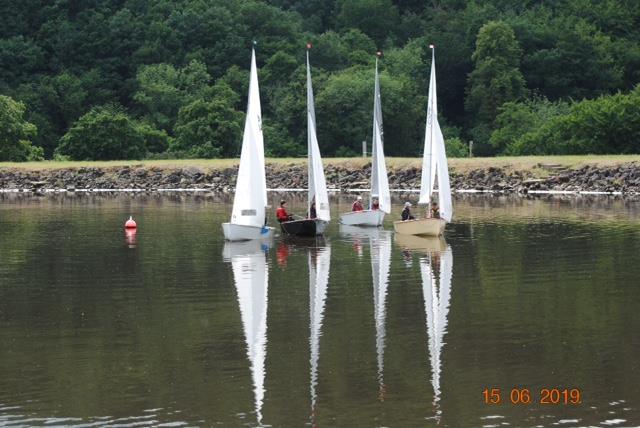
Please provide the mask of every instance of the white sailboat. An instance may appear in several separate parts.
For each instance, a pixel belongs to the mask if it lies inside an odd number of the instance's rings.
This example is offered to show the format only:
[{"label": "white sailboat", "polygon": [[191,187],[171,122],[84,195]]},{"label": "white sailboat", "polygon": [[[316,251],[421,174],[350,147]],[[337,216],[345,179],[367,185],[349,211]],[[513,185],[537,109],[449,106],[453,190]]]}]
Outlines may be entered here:
[{"label": "white sailboat", "polygon": [[262,425],[262,409],[265,393],[265,372],[268,292],[268,267],[265,254],[260,241],[253,240],[245,243],[226,242],[224,249],[224,259],[231,262],[236,290],[247,347],[247,354],[250,364],[254,395],[254,408],[258,425]]},{"label": "white sailboat", "polygon": [[391,259],[391,253],[392,245],[390,232],[381,231],[379,235],[370,239],[370,248],[372,268],[373,284],[374,309],[376,333],[376,345],[378,374],[379,392],[378,397],[380,401],[384,401],[386,393],[386,386],[384,382],[384,356],[386,332],[386,300]]},{"label": "white sailboat", "polygon": [[434,45],[430,45],[432,52],[432,59],[425,136],[425,142],[422,166],[421,188],[419,204],[427,204],[427,212],[431,213],[431,198],[434,191],[436,180],[438,184],[438,194],[439,218],[429,217],[422,219],[393,222],[396,233],[416,235],[437,236],[443,234],[446,223],[451,221],[453,212],[447,160],[445,149],[444,138],[437,119],[437,104]]},{"label": "white sailboat", "polygon": [[308,43],[307,48],[307,97],[308,153],[308,217],[303,219],[288,221],[280,223],[283,232],[291,235],[308,236],[314,236],[323,234],[330,220],[329,202],[324,171],[316,133],[316,122],[313,91],[311,77],[309,59],[309,50],[312,46]]},{"label": "white sailboat", "polygon": [[311,418],[315,419],[317,400],[318,368],[320,339],[328,284],[330,263],[330,247],[311,248],[308,256],[309,276],[310,314],[310,384],[311,406]]},{"label": "white sailboat", "polygon": [[[378,58],[376,57],[374,92],[373,127],[372,134],[372,153],[371,176],[371,190],[369,206],[369,210],[357,211],[353,211],[341,214],[340,219],[340,224],[363,226],[382,226],[385,214],[390,212],[391,204],[387,172],[383,147],[383,127],[379,81],[378,66]],[[378,204],[377,209],[375,205],[376,200]]]},{"label": "white sailboat", "polygon": [[446,331],[451,293],[452,267],[453,261],[452,251],[449,246],[445,251],[432,253],[420,260],[423,288],[423,295],[425,308],[430,362],[432,372],[431,381],[434,392],[433,404],[436,409],[436,419],[440,419],[441,413],[439,406],[441,396],[441,386],[440,382],[442,367],[442,349],[444,345],[444,336]]},{"label": "white sailboat", "polygon": [[264,143],[261,121],[261,111],[257,72],[254,49],[252,49],[250,79],[247,111],[244,130],[239,170],[236,185],[232,214],[230,222],[222,224],[225,239],[231,241],[247,240],[269,238],[273,233],[273,227],[266,227],[266,218],[267,196],[265,170]]}]

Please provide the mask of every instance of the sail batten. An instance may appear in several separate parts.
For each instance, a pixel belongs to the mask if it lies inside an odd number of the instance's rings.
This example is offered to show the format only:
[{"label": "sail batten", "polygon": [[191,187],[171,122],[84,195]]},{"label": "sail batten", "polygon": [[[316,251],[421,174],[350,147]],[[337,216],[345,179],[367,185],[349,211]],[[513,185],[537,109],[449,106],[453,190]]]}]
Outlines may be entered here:
[{"label": "sail batten", "polygon": [[241,154],[231,219],[232,224],[260,227],[264,225],[267,202],[264,150],[264,141],[262,132],[260,99],[255,54],[252,48],[251,66],[247,110],[244,129]]}]

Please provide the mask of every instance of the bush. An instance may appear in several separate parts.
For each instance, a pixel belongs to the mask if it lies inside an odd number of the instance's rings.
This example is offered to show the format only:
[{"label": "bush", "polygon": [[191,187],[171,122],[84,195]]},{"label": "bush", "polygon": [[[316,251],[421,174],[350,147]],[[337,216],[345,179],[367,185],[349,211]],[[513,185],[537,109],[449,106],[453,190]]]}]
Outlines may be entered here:
[{"label": "bush", "polygon": [[24,104],[16,101],[9,97],[0,95],[0,161],[17,161],[42,160],[44,153],[42,147],[34,147],[29,140],[35,136],[37,132],[36,126],[28,122],[23,118],[26,108]]},{"label": "bush", "polygon": [[457,158],[468,157],[468,145],[458,137],[449,138],[445,139],[445,149],[447,157],[453,158]]},{"label": "bush", "polygon": [[145,147],[145,134],[139,130],[139,125],[128,116],[120,106],[114,105],[107,106],[96,107],[81,117],[60,140],[60,144],[57,149],[57,153],[68,156],[74,160],[104,160],[137,159],[143,158],[146,152]]}]

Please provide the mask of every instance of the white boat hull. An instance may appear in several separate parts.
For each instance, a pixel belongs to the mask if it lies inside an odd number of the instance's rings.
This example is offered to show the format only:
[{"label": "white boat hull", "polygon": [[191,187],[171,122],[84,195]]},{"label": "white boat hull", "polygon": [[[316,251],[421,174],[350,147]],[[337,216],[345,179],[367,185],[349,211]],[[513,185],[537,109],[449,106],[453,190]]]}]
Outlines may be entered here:
[{"label": "white boat hull", "polygon": [[242,241],[258,239],[268,239],[272,237],[274,228],[272,227],[261,227],[228,223],[223,223],[222,226],[225,240],[230,241]]},{"label": "white boat hull", "polygon": [[409,235],[432,236],[439,236],[443,234],[445,228],[446,222],[445,220],[437,218],[426,218],[417,220],[397,221],[394,222],[394,229],[396,233]]},{"label": "white boat hull", "polygon": [[345,225],[352,226],[371,226],[373,227],[382,226],[385,214],[382,210],[364,210],[362,211],[355,211],[344,213],[340,215],[340,223]]}]

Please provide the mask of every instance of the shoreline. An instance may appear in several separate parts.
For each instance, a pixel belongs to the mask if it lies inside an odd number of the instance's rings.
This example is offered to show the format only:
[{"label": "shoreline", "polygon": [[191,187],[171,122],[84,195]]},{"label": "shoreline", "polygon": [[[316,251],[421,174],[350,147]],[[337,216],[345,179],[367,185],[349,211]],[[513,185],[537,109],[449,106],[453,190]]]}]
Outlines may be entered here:
[{"label": "shoreline", "polygon": [[[17,192],[47,193],[54,192],[208,192],[224,194],[234,194],[237,171],[237,163],[225,160],[219,163],[213,162],[207,167],[196,164],[180,166],[172,165],[139,164],[107,166],[70,166],[55,168],[36,168],[9,166],[0,166],[0,193]],[[478,158],[473,165],[468,159],[461,160],[478,168],[465,168],[464,164],[453,162],[450,168],[451,189],[454,193],[547,194],[590,194],[633,195],[640,194],[640,160],[626,160],[599,164],[597,160],[572,167],[557,163],[539,163],[534,165],[508,164],[505,158]],[[325,174],[329,191],[347,193],[368,192],[371,165],[368,159],[356,158],[345,161],[325,161]],[[270,191],[281,192],[298,192],[307,190],[307,171],[305,160],[292,161],[267,162],[266,168],[267,186]],[[388,169],[389,187],[393,193],[415,193],[419,187],[421,175],[418,159],[391,159]],[[501,166],[481,166],[492,163]]]}]

